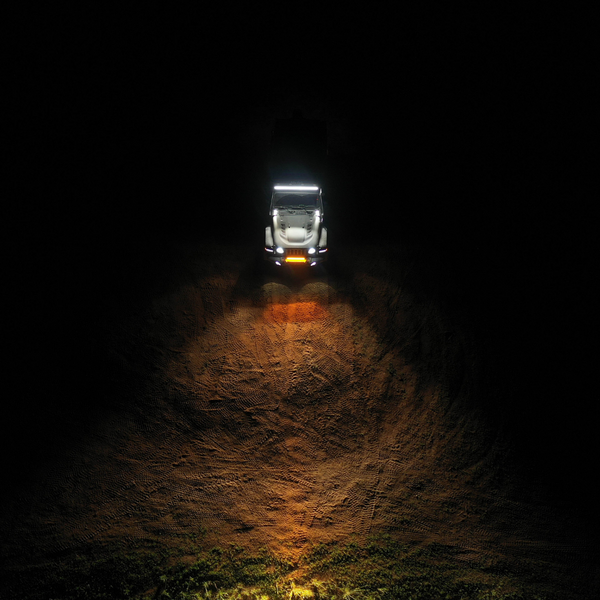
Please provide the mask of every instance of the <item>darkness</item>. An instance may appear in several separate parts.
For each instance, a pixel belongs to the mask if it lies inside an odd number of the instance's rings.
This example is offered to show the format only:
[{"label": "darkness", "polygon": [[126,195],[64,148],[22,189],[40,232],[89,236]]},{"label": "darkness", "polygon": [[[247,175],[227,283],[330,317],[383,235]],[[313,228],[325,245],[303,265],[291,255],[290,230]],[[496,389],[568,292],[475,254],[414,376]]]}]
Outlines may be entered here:
[{"label": "darkness", "polygon": [[272,14],[202,15],[193,18],[85,15],[77,24],[54,15],[50,29],[41,14],[25,27],[15,55],[22,79],[17,95],[18,169],[16,238],[18,306],[24,312],[12,358],[14,371],[21,374],[14,424],[34,412],[39,422],[26,435],[34,437],[73,409],[85,412],[102,384],[102,357],[97,355],[104,325],[116,311],[131,309],[169,276],[169,247],[180,238],[223,244],[260,244],[272,167],[267,142],[277,119],[290,119],[294,111],[326,125],[328,151],[321,177],[327,200],[331,251],[336,243],[398,243],[419,258],[424,287],[474,324],[493,380],[505,390],[506,405],[500,408],[525,456],[533,456],[538,469],[568,494],[572,486],[591,492],[591,469],[597,454],[592,413],[599,396],[592,376],[595,359],[590,352],[596,323],[592,262],[593,239],[584,174],[591,162],[587,100],[591,84],[585,63],[575,58],[588,39],[583,24],[564,24],[559,15],[451,14],[440,7],[428,15],[371,15],[327,14],[280,16],[280,27],[269,25]]}]

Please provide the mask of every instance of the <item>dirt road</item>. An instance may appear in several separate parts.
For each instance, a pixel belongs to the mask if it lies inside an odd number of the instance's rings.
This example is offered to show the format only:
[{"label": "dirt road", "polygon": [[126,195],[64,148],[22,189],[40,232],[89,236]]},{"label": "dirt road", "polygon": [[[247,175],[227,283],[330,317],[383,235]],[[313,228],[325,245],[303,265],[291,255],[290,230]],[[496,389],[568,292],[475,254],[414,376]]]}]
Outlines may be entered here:
[{"label": "dirt road", "polygon": [[3,510],[4,558],[9,564],[54,560],[85,545],[120,540],[127,544],[153,540],[174,548],[189,534],[205,533],[207,545],[235,543],[250,548],[267,547],[293,557],[312,543],[387,533],[404,542],[426,544],[435,541],[457,547],[463,560],[485,556],[517,564],[533,555],[559,569],[590,550],[570,541],[574,525],[543,499],[543,491],[526,485],[512,464],[508,446],[473,400],[478,393],[474,340],[433,302],[426,303],[409,286],[411,263],[399,250],[369,248],[343,249],[346,268],[285,275],[262,271],[247,249],[183,244],[176,251],[181,268],[172,284],[140,305],[138,311],[107,323],[104,352],[110,365],[105,382],[96,382],[103,395],[101,413],[70,425],[68,437],[58,440]]}]

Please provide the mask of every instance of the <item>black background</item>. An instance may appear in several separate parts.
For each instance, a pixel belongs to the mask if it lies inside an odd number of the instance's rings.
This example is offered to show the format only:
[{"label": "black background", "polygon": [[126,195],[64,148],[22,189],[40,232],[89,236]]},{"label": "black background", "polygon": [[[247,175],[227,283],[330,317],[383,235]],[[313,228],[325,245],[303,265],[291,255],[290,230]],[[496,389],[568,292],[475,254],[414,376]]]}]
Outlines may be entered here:
[{"label": "black background", "polygon": [[16,265],[17,303],[22,312],[9,365],[11,373],[22,374],[13,402],[18,416],[9,428],[19,432],[20,417],[38,414],[40,423],[74,403],[93,402],[95,371],[94,341],[111,312],[130,305],[167,275],[155,266],[175,239],[194,239],[225,244],[253,242],[260,248],[269,181],[268,138],[274,119],[291,117],[293,109],[328,123],[329,151],[324,179],[332,253],[337,239],[345,243],[394,241],[419,254],[427,286],[471,317],[488,347],[496,378],[507,386],[506,411],[519,438],[549,477],[590,492],[596,455],[594,411],[598,396],[595,381],[594,225],[589,208],[593,198],[584,178],[591,163],[589,106],[594,80],[585,60],[589,34],[584,16],[539,13],[453,12],[440,6],[422,14],[317,12],[291,7],[243,13],[231,5],[220,14],[29,14],[16,26],[14,112],[8,116],[18,132],[10,152],[16,183],[7,198],[11,269]]}]

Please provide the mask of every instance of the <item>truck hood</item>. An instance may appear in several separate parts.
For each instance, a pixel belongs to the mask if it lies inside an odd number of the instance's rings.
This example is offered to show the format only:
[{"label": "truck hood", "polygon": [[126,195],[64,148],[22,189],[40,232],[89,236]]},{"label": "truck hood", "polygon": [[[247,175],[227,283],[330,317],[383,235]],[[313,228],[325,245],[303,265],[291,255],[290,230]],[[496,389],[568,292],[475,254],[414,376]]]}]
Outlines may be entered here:
[{"label": "truck hood", "polygon": [[314,211],[294,210],[282,211],[273,216],[273,233],[274,243],[279,246],[286,247],[307,248],[317,246],[320,232],[320,217],[315,215]]}]

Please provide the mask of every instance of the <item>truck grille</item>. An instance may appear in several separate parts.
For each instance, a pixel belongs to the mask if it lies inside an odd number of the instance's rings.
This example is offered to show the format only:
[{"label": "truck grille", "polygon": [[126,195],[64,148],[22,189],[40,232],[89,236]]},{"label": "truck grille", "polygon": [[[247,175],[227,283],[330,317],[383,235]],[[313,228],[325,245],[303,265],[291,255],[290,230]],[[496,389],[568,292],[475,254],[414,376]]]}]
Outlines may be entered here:
[{"label": "truck grille", "polygon": [[306,257],[307,255],[307,250],[302,248],[290,248],[286,249],[286,256],[295,256]]}]

